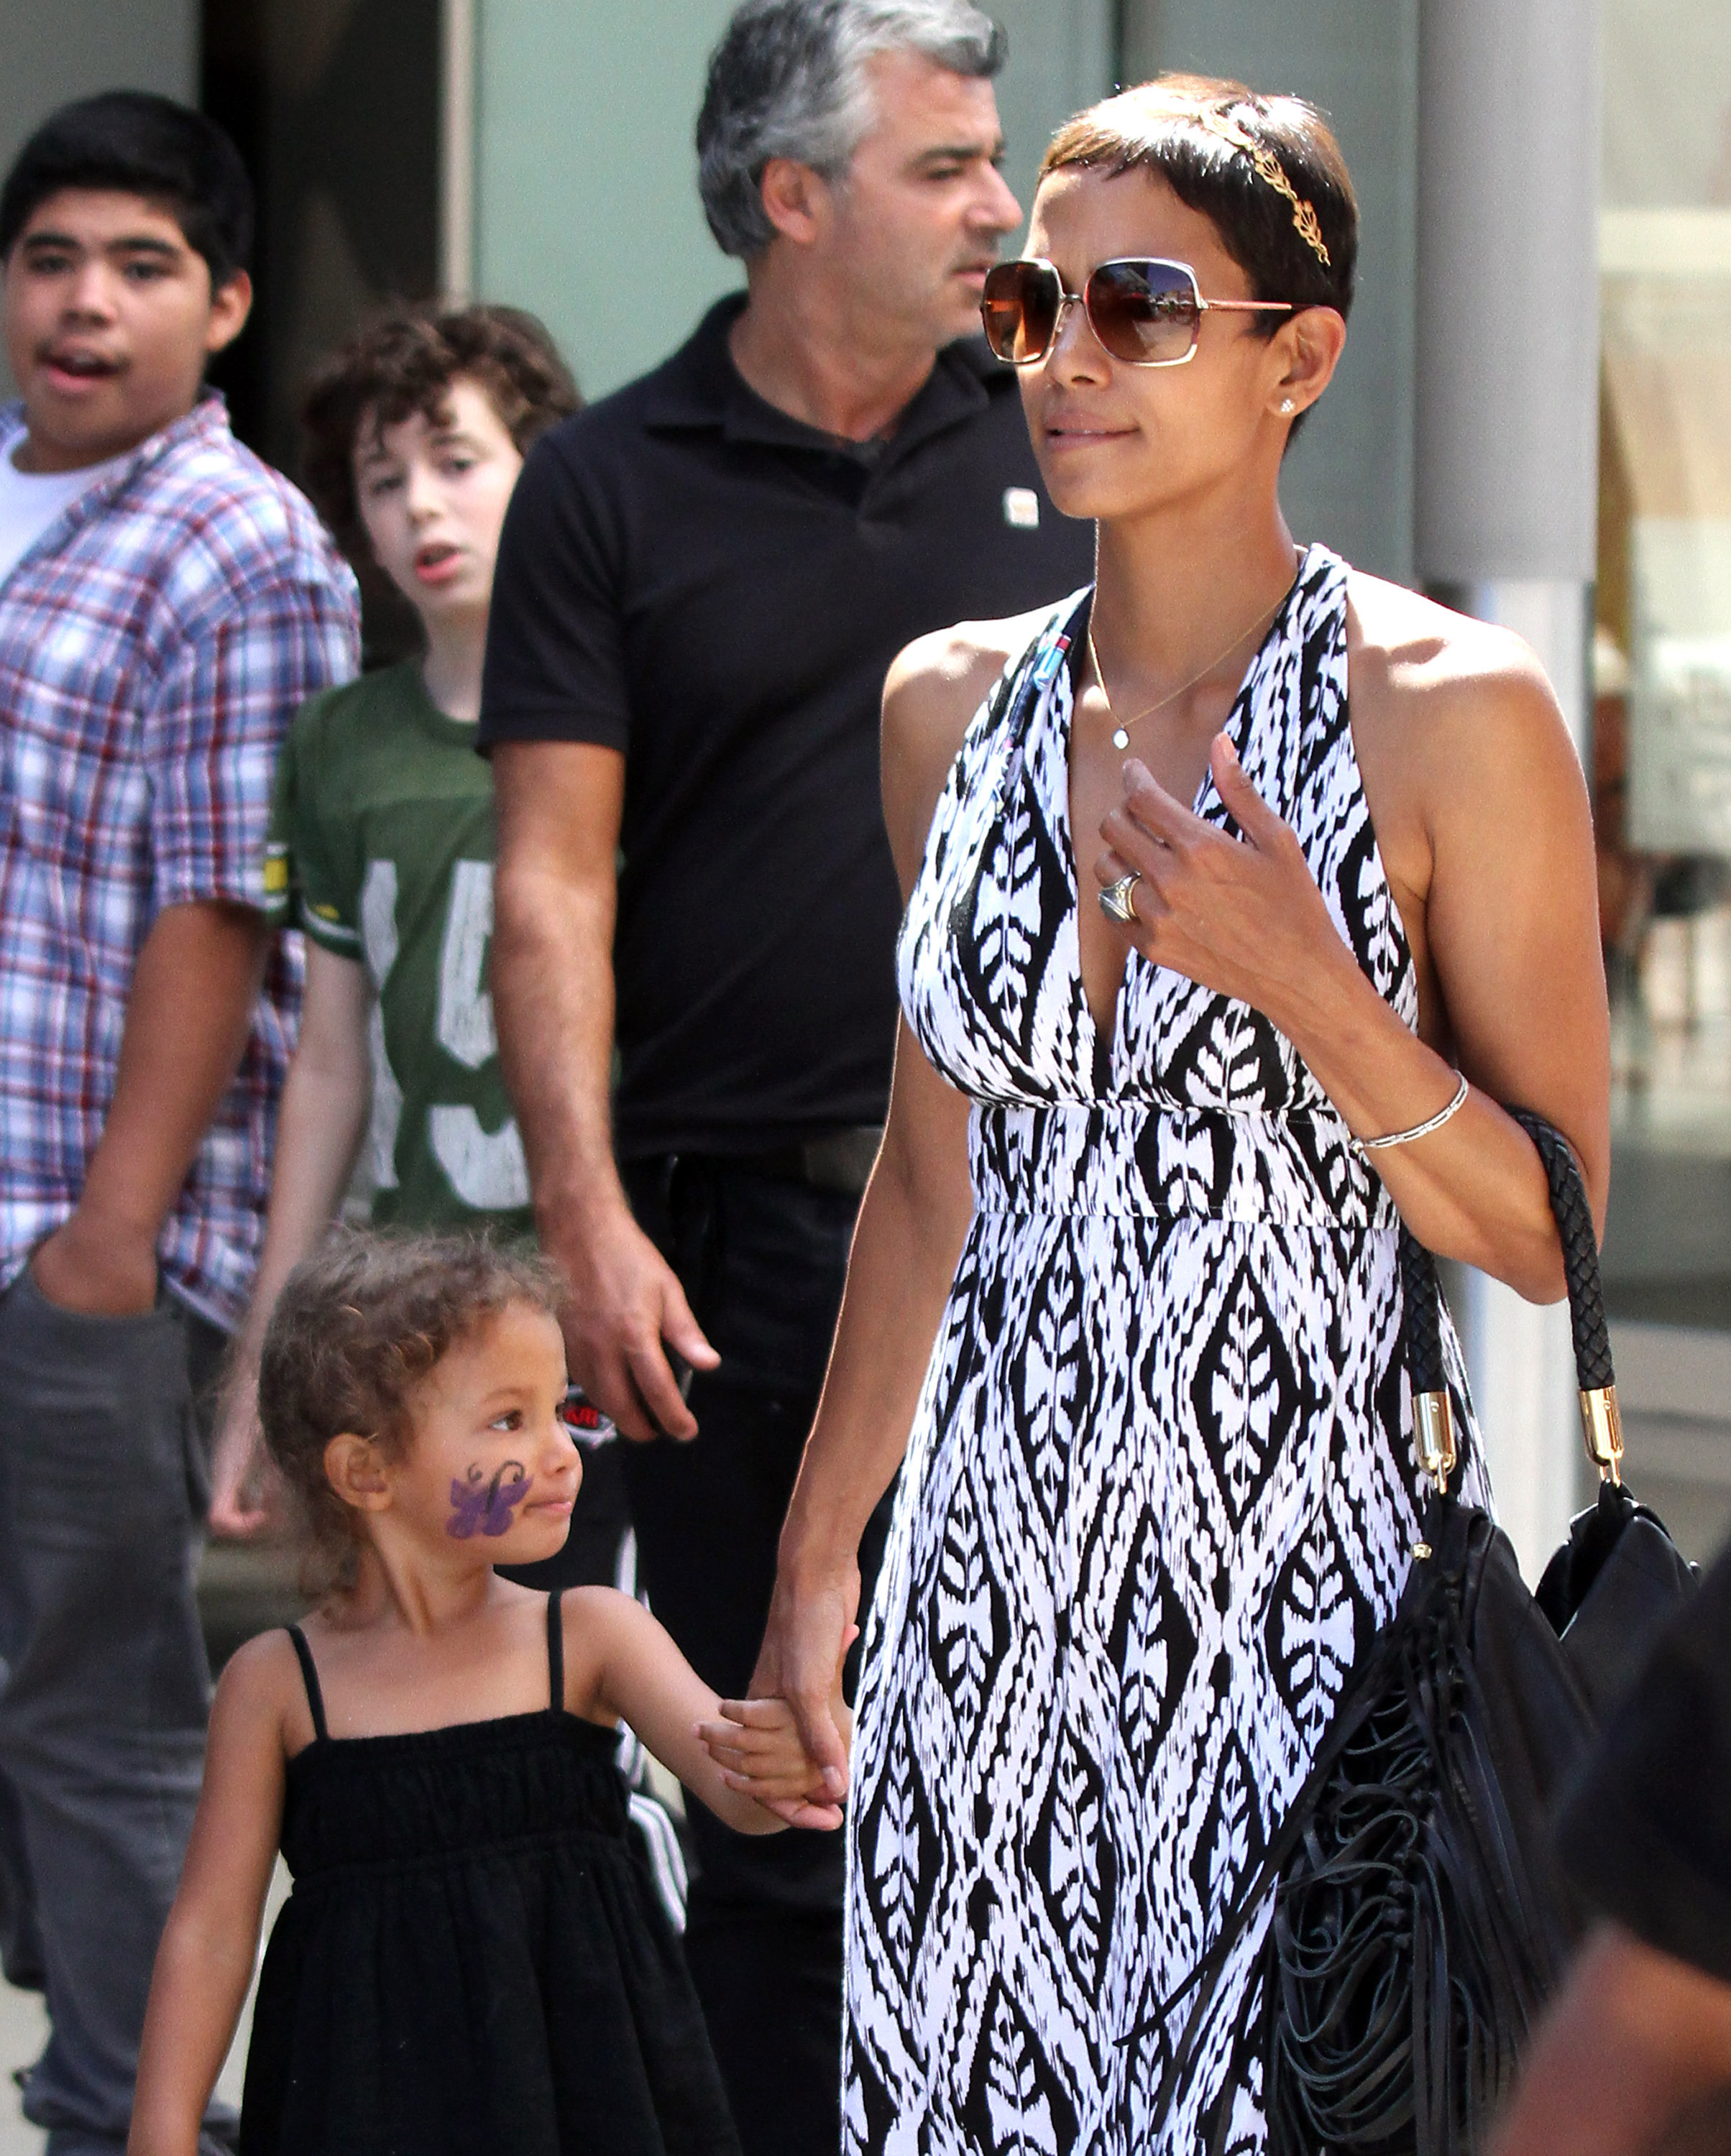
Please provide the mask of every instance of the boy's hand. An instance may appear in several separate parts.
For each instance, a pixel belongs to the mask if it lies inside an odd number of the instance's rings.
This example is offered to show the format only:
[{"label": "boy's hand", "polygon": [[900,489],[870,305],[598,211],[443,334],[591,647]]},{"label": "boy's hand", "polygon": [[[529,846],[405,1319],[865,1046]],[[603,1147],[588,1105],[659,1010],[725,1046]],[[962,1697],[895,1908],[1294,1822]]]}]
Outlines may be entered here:
[{"label": "boy's hand", "polygon": [[287,1523],[286,1494],[280,1475],[266,1450],[258,1417],[255,1388],[237,1386],[226,1404],[213,1452],[211,1471],[212,1494],[208,1525],[213,1534],[225,1539],[245,1539],[281,1530]]},{"label": "boy's hand", "polygon": [[160,1284],[153,1235],[91,1219],[81,1207],[33,1250],[28,1269],[38,1291],[54,1307],[87,1316],[122,1317],[146,1315],[156,1307]]},{"label": "boy's hand", "polygon": [[721,1701],[717,1719],[698,1723],[695,1730],[728,1787],[752,1798],[790,1825],[832,1831],[842,1825],[842,1808],[825,1799],[824,1774],[805,1757],[792,1709],[782,1700]]}]

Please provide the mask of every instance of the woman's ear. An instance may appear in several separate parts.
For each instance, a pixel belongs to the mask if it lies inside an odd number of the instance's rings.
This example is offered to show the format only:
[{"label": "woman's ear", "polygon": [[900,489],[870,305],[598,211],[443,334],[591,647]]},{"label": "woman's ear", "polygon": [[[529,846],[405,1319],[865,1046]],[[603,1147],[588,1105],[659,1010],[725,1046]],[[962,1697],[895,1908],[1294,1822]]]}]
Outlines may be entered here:
[{"label": "woman's ear", "polygon": [[1347,340],[1344,318],[1332,307],[1312,306],[1302,309],[1281,326],[1270,347],[1278,363],[1271,368],[1270,409],[1280,418],[1290,420],[1314,403],[1328,388]]},{"label": "woman's ear", "polygon": [[325,1473],[332,1488],[344,1503],[356,1509],[375,1512],[388,1508],[392,1498],[383,1454],[372,1439],[352,1433],[342,1433],[329,1440],[324,1452]]}]

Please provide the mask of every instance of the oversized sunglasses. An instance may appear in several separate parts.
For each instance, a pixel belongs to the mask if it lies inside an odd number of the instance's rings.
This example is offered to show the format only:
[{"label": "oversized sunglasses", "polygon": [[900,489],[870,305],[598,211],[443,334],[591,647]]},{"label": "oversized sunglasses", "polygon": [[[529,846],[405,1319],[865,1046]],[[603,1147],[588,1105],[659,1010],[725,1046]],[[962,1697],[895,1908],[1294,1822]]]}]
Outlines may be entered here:
[{"label": "oversized sunglasses", "polygon": [[1179,261],[1131,257],[1106,261],[1090,272],[1081,294],[1068,292],[1056,266],[1038,257],[1005,262],[991,268],[984,284],[981,310],[987,344],[998,357],[1017,366],[1034,365],[1046,358],[1056,341],[1066,308],[1080,305],[1099,344],[1112,358],[1127,364],[1147,367],[1174,366],[1187,362],[1195,352],[1203,315],[1207,311],[1291,312],[1294,304],[1204,299],[1191,266]]}]

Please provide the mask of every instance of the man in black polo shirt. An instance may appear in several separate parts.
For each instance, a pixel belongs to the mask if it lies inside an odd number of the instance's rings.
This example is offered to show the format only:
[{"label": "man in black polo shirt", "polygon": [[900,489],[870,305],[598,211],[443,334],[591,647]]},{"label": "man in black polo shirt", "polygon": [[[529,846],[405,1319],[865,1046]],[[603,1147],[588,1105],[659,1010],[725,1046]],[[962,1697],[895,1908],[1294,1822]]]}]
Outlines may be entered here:
[{"label": "man in black polo shirt", "polygon": [[[491,985],[544,1243],[570,1274],[572,1372],[633,1440],[624,1459],[650,1598],[698,1670],[726,1696],[748,1682],[773,1586],[777,1540],[827,1358],[856,1206],[886,1109],[896,1019],[893,946],[900,906],[878,796],[878,698],[896,651],[933,627],[1055,601],[1091,573],[1092,532],[1060,521],[1041,494],[1014,382],[973,335],[983,275],[1020,214],[997,170],[1002,33],[964,0],[749,0],[715,53],[698,136],[705,208],[720,244],[747,262],[747,295],[718,305],[665,365],[542,439],[518,482],[498,565],[481,722],[496,770],[501,824]],[[790,2156],[838,2147],[841,1840],[813,1834],[745,1841],[698,1815],[688,1952],[747,2151]],[[868,1591],[882,1522],[861,1554]]]}]

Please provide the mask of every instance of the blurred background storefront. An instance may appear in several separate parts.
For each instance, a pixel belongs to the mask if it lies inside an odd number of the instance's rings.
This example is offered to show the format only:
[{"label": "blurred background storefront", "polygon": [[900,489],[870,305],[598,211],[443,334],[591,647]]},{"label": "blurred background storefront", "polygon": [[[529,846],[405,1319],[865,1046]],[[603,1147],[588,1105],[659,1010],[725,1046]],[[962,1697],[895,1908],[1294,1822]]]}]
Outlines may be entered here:
[{"label": "blurred background storefront", "polygon": [[[1012,36],[1000,100],[1022,201],[1050,130],[1112,82],[1184,65],[1301,91],[1332,114],[1359,187],[1364,230],[1360,294],[1342,375],[1292,460],[1284,492],[1296,532],[1528,634],[1547,662],[1594,781],[1615,1030],[1615,1177],[1605,1261],[1637,1486],[1700,1551],[1731,1521],[1731,10],[1677,0],[987,0]],[[126,81],[200,99],[239,139],[262,188],[257,319],[218,375],[244,438],[292,470],[296,388],[310,362],[385,296],[476,295],[530,306],[555,330],[589,396],[602,394],[668,352],[738,272],[713,249],[696,203],[691,136],[705,62],[730,0],[5,0],[7,66],[0,74],[0,158],[60,98]],[[1470,1277],[1455,1283],[1507,1517],[1530,1566],[1585,1493],[1564,1323]]]},{"label": "blurred background storefront", "polygon": [[1595,773],[1603,920],[1613,996],[1615,1173],[1605,1254],[1609,1301],[1626,1339],[1624,1359],[1651,1399],[1653,1469],[1696,1491],[1718,1521],[1731,1518],[1731,11],[1675,0],[1606,0],[1605,131],[1600,225],[1602,385],[1595,685]]}]

